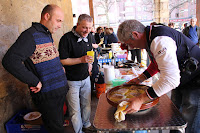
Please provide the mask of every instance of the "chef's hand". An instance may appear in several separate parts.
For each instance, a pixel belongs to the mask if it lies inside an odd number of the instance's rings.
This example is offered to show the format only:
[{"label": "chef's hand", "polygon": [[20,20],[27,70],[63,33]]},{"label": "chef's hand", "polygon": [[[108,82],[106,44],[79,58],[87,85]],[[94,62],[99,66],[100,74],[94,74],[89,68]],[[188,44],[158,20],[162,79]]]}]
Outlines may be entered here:
[{"label": "chef's hand", "polygon": [[144,93],[136,97],[132,98],[131,98],[127,101],[130,103],[128,107],[123,111],[129,113],[127,114],[138,112],[140,109],[143,103],[149,100],[150,100],[146,94],[147,93]]},{"label": "chef's hand", "polygon": [[35,93],[38,93],[40,91],[42,87],[42,83],[40,82],[39,82],[36,87],[30,87],[30,90]]}]

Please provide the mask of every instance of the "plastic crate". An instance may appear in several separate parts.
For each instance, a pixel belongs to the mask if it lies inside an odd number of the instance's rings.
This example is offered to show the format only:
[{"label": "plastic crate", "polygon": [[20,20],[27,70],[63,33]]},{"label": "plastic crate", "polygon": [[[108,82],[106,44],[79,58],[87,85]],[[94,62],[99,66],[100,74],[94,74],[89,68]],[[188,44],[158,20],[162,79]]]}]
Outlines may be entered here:
[{"label": "plastic crate", "polygon": [[24,123],[24,121],[23,116],[28,113],[32,111],[24,110],[23,110],[21,111],[12,117],[5,125],[7,133],[48,133],[46,129],[45,129],[43,125],[33,125]]}]

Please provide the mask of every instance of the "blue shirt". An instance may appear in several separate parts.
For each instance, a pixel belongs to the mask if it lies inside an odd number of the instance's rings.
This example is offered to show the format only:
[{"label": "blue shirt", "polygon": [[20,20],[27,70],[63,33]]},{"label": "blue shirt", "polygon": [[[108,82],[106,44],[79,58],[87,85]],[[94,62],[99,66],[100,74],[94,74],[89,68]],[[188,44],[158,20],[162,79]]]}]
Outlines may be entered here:
[{"label": "blue shirt", "polygon": [[190,26],[189,32],[189,36],[188,36],[196,45],[198,42],[198,38],[197,31],[197,27],[196,26],[194,27]]}]

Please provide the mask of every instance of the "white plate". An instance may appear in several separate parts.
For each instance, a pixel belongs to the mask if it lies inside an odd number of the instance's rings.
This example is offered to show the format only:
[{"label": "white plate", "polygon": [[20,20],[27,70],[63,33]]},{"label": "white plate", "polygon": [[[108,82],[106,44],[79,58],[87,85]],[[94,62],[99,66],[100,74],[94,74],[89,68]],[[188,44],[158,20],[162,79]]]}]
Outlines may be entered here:
[{"label": "white plate", "polygon": [[121,75],[121,78],[126,80],[127,82],[134,78],[134,76],[132,75]]},{"label": "white plate", "polygon": [[24,119],[25,120],[30,121],[38,119],[40,116],[41,118],[41,113],[39,112],[31,112],[27,114],[23,117]]}]

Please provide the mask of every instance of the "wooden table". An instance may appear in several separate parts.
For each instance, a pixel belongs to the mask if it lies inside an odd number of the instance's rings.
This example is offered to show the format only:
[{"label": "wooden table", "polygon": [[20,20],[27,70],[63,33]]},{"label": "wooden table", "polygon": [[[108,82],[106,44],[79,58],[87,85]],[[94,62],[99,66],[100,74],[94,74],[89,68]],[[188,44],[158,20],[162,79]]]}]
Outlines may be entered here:
[{"label": "wooden table", "polygon": [[114,114],[116,110],[116,108],[112,106],[107,102],[106,95],[104,92],[100,97],[98,103],[95,116],[93,123],[94,127],[96,128],[98,132],[121,131],[126,131],[147,130],[178,130],[184,133],[187,125],[187,123],[183,118],[181,114],[166,94],[160,97],[159,102],[158,104],[151,108],[144,111],[138,112],[134,114],[127,114],[126,116],[126,120],[121,122],[116,122],[114,118]]}]

